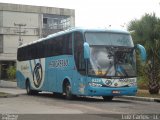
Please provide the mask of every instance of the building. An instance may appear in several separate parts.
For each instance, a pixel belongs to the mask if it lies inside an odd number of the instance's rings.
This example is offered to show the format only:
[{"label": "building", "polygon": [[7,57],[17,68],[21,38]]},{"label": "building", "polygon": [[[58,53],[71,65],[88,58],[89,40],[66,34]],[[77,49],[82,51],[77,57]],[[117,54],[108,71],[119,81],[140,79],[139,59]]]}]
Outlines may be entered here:
[{"label": "building", "polygon": [[15,65],[16,61],[16,56],[17,48],[19,45],[27,43],[36,40],[40,38],[45,37],[49,34],[50,34],[76,26],[75,25],[75,11],[72,9],[56,8],[52,7],[36,6],[24,5],[16,4],[0,3],[0,79],[5,79],[6,77],[6,69],[11,65]]}]

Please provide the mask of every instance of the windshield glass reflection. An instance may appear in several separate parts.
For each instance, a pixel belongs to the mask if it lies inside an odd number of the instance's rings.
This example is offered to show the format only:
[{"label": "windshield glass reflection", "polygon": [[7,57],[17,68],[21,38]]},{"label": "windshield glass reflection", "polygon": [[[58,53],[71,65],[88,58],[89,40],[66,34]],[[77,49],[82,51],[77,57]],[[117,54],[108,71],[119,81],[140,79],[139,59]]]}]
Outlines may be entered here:
[{"label": "windshield glass reflection", "polygon": [[136,76],[135,62],[135,58],[133,48],[116,47],[96,46],[92,46],[90,47],[91,51],[91,56],[89,64],[89,68],[88,71],[89,75],[93,75],[105,77],[112,77],[110,76],[119,77],[131,77]]}]

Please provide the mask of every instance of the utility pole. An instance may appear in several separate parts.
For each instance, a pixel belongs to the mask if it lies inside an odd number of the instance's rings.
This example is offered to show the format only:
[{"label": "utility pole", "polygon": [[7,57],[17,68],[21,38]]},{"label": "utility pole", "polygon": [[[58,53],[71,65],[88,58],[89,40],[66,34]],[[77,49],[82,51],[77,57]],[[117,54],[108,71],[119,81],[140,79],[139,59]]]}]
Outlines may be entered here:
[{"label": "utility pole", "polygon": [[27,25],[25,24],[18,24],[14,23],[14,26],[18,26],[18,32],[17,32],[19,35],[19,45],[20,47],[23,43],[23,41],[21,37],[21,33],[26,33],[26,31],[21,31],[21,27],[23,27]]}]

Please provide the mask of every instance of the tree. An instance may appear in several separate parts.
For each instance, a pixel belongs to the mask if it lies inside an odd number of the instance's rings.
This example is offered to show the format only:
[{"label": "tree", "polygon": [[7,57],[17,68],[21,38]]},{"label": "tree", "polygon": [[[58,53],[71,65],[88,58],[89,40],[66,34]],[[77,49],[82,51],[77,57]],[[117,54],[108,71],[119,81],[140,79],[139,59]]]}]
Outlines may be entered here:
[{"label": "tree", "polygon": [[16,74],[16,67],[12,66],[10,66],[7,70],[7,72],[8,78],[13,80],[14,78],[15,80]]},{"label": "tree", "polygon": [[159,93],[160,85],[160,48],[160,19],[156,17],[154,13],[152,14],[146,14],[139,20],[135,20],[131,21],[128,27],[129,32],[130,31],[133,31],[132,34],[133,39],[136,44],[139,43],[145,46],[147,53],[147,61],[145,67],[143,67],[145,75],[146,73],[147,75],[149,91],[152,94],[157,94]]}]

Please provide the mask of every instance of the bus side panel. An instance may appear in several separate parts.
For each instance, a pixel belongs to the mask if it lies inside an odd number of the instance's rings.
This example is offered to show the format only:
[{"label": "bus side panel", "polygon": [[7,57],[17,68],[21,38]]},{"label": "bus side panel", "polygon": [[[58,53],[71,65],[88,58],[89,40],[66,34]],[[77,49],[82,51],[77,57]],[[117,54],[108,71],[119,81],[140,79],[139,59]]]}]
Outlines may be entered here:
[{"label": "bus side panel", "polygon": [[45,69],[46,63],[45,65],[46,58],[43,58],[39,59],[29,60],[29,66],[30,70],[28,71],[30,71],[30,75],[28,75],[30,79],[29,79],[31,84],[31,88],[35,90],[41,91],[46,90],[47,86],[46,88],[47,83],[46,85],[47,81],[46,76],[46,67]]},{"label": "bus side panel", "polygon": [[65,78],[66,80],[66,78],[72,82],[69,84],[72,84],[73,73],[74,67],[73,56],[69,55],[62,55],[64,56],[59,56],[47,58],[46,63],[47,76],[48,82],[47,80],[48,87],[48,91],[53,92],[57,92],[62,93],[63,91],[63,82]]},{"label": "bus side panel", "polygon": [[17,60],[17,69],[16,73],[17,85],[19,88],[23,88],[23,90],[26,86],[26,79],[28,78],[29,79],[31,75],[30,74],[29,66],[28,61],[18,62]]},{"label": "bus side panel", "polygon": [[23,88],[24,90],[25,86],[25,78],[23,74],[18,70],[16,72],[16,77],[17,85],[19,88]]},{"label": "bus side panel", "polygon": [[66,78],[70,83],[72,86],[73,81],[72,83],[73,79],[72,81],[73,76],[72,78],[73,74],[73,71],[72,73],[73,70],[66,70],[68,69],[64,70],[58,69],[57,72],[57,79],[56,92],[62,93],[63,91],[63,83]]},{"label": "bus side panel", "polygon": [[75,70],[74,69],[75,67],[73,63],[74,63],[74,61],[73,56],[65,56],[61,58],[63,59],[61,60],[64,60],[64,62],[62,66],[57,69],[57,83],[56,88],[57,92],[58,92],[62,93],[63,91],[63,83],[66,78],[70,83],[72,88],[74,87],[72,87],[74,82],[73,77],[73,73]]},{"label": "bus side panel", "polygon": [[43,90],[43,86],[45,86],[45,84],[44,84],[46,80],[45,79],[45,60],[43,57],[43,59],[27,60],[28,61],[17,62],[17,70],[16,74],[17,82],[18,87],[23,88],[27,87],[26,86],[26,80],[29,80],[31,87],[31,89],[40,91]]},{"label": "bus side panel", "polygon": [[50,92],[55,92],[56,90],[56,81],[57,77],[56,79],[57,73],[57,72],[55,68],[54,67],[54,63],[55,65],[54,61],[56,61],[56,57],[52,58],[54,57],[48,57],[50,58],[46,58],[46,74],[45,72],[46,76],[46,80],[47,79],[45,83],[45,90],[49,91]]}]

